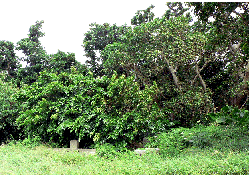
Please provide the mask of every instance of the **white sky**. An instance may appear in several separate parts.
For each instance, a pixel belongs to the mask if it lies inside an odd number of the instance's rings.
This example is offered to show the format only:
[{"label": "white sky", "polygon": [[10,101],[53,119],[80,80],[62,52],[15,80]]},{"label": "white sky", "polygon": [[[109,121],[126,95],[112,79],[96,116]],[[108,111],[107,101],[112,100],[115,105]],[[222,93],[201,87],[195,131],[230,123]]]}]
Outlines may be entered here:
[{"label": "white sky", "polygon": [[[31,25],[34,25],[37,20],[44,20],[42,31],[45,32],[45,36],[40,39],[41,42],[48,54],[53,54],[60,50],[64,52],[70,52],[75,53],[76,58],[79,62],[84,63],[86,59],[84,56],[84,50],[82,46],[84,35],[89,29],[89,24],[95,22],[99,24],[107,23],[121,25],[125,24],[130,25],[130,21],[137,11],[138,10],[144,10],[152,4],[156,7],[153,10],[155,17],[161,17],[167,9],[166,5],[167,0],[88,0],[0,0],[0,40],[7,40],[13,42],[14,44],[23,38],[27,38],[28,31]],[[17,56],[23,56],[19,51]]]}]

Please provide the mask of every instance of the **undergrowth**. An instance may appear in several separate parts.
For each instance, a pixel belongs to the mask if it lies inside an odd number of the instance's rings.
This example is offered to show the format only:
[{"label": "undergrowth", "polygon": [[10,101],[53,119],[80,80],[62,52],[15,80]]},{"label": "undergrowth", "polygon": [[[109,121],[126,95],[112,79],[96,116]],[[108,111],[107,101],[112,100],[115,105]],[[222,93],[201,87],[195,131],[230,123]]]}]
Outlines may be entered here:
[{"label": "undergrowth", "polygon": [[[158,135],[156,141],[151,143],[152,147],[160,147],[160,153],[153,152],[149,152],[141,156],[137,155],[132,151],[126,150],[119,150],[110,144],[100,145],[97,149],[97,155],[89,155],[76,152],[56,151],[45,145],[38,145],[30,144],[26,141],[11,142],[0,147],[0,174],[5,175],[38,175],[59,175],[63,174],[70,175],[91,175],[96,174],[109,175],[113,174],[120,175],[147,175],[151,174],[174,175],[185,175],[189,174],[196,175],[211,175],[209,174],[223,175],[230,174],[245,175],[249,175],[249,169],[248,130],[233,126],[218,126],[214,125],[206,127],[199,126],[191,129],[180,128],[171,130],[169,133]],[[173,141],[171,148],[168,141]]]}]

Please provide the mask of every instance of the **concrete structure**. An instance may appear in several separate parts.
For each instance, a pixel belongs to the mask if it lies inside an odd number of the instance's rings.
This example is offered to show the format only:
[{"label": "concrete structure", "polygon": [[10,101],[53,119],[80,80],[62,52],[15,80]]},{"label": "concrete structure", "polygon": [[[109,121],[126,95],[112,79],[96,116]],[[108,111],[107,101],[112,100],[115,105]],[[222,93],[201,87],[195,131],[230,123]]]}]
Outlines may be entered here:
[{"label": "concrete structure", "polygon": [[70,143],[70,148],[54,148],[54,150],[58,150],[71,151],[79,151],[77,152],[82,153],[95,154],[96,153],[96,149],[83,149],[79,148],[79,141],[77,140],[71,140]]},{"label": "concrete structure", "polygon": [[79,149],[79,141],[77,140],[71,140],[70,143],[70,149],[76,149],[74,150]]},{"label": "concrete structure", "polygon": [[147,152],[148,152],[152,151],[150,152],[155,151],[157,153],[158,153],[160,149],[158,148],[147,148],[143,149],[137,149],[134,151],[135,153],[140,155],[140,156],[146,153]]}]

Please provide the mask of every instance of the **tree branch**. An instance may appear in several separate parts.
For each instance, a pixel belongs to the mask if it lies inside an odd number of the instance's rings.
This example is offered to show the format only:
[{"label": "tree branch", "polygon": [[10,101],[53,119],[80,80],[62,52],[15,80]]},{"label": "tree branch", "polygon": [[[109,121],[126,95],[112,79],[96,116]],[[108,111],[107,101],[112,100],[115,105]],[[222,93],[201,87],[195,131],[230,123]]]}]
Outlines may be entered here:
[{"label": "tree branch", "polygon": [[176,85],[179,90],[181,90],[182,89],[179,83],[178,77],[176,75],[176,71],[172,65],[171,65],[169,61],[163,53],[162,51],[162,56],[165,58],[168,65],[168,67],[173,77],[175,85]]},{"label": "tree branch", "polygon": [[206,84],[203,79],[201,75],[200,76],[200,71],[197,64],[196,65],[196,72],[200,79],[200,81],[203,87],[205,93],[206,89]]},{"label": "tree branch", "polygon": [[[197,70],[196,71],[197,74],[196,75],[192,82],[191,82],[191,85],[193,85],[196,79],[199,76],[199,77],[201,76],[200,73],[210,61],[211,62],[211,60],[206,61],[205,64],[203,66],[200,70],[198,70],[198,73]],[[199,66],[196,64],[197,67]],[[196,69],[197,69],[197,68]]]}]

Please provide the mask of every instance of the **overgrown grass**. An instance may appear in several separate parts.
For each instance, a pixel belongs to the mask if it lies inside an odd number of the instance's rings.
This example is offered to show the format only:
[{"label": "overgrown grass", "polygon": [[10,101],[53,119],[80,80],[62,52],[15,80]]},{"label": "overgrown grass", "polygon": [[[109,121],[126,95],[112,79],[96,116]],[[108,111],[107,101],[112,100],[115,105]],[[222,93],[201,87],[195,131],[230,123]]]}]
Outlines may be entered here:
[{"label": "overgrown grass", "polygon": [[[175,174],[182,175],[190,174],[195,175],[211,175],[209,174],[223,175],[230,174],[245,175],[249,175],[249,165],[248,132],[244,133],[241,131],[238,132],[234,130],[232,135],[224,140],[226,136],[218,137],[211,139],[214,143],[208,147],[200,147],[195,145],[182,149],[180,153],[176,156],[160,155],[156,153],[148,153],[141,156],[137,155],[130,151],[122,153],[108,151],[110,155],[104,155],[103,150],[102,149],[101,155],[89,155],[75,152],[55,151],[45,145],[35,146],[24,145],[20,142],[16,143],[12,143],[0,146],[0,174],[7,175],[38,175],[59,175],[63,174],[70,175],[90,175],[95,174],[114,175],[134,175],[143,174],[149,175],[154,174],[171,175]],[[201,133],[204,134],[206,130],[204,128]],[[209,126],[208,131],[213,131]],[[227,128],[227,130],[233,130],[233,128]],[[236,148],[238,142],[240,147]],[[222,140],[223,142],[225,147],[223,147]],[[211,135],[207,137],[211,138]]]}]

